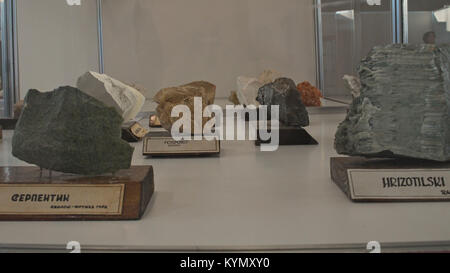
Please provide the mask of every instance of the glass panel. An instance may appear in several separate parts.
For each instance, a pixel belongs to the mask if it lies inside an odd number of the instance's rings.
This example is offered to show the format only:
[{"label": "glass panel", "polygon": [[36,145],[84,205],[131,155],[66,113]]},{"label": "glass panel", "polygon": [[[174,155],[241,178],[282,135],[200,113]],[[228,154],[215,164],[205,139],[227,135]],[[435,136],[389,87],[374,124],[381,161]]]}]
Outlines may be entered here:
[{"label": "glass panel", "polygon": [[356,75],[358,66],[362,58],[375,46],[389,44],[393,42],[393,15],[392,4],[391,0],[373,1],[349,0],[322,0],[319,7],[321,16],[320,18],[322,25],[321,34],[321,38],[323,49],[323,63],[322,67],[323,83],[323,90],[326,97],[346,102],[351,102],[351,94],[347,89],[343,79],[344,75]]},{"label": "glass panel", "polygon": [[[17,0],[18,42],[20,86],[20,97],[23,99],[29,89],[37,89],[41,91],[49,91],[64,85],[75,85],[77,78],[89,70],[99,71],[97,2],[93,0],[86,1],[62,0]],[[77,2],[82,3],[77,6]]]},{"label": "glass panel", "polygon": [[216,103],[231,104],[227,101],[231,91],[237,90],[237,76],[257,77],[265,70],[275,70],[283,76],[291,78],[298,83],[305,81],[315,84],[316,74],[314,16],[313,0],[168,0],[103,0],[103,24],[105,73],[125,82],[143,87],[147,98],[151,99],[160,89],[199,80],[209,81],[217,86]]},{"label": "glass panel", "polygon": [[425,1],[421,0],[408,0],[408,12],[407,16],[408,20],[408,43],[435,43],[439,44],[444,43],[450,43],[450,0],[429,0]]}]

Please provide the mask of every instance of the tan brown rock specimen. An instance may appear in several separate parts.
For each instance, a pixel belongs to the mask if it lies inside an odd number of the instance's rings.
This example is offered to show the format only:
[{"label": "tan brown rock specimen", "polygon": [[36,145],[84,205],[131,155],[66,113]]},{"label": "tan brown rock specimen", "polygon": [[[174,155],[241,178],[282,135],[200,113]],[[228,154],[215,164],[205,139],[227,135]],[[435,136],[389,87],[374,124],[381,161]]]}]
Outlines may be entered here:
[{"label": "tan brown rock specimen", "polygon": [[[175,106],[184,105],[188,107],[191,111],[191,118],[192,122],[191,127],[193,133],[195,127],[194,114],[194,100],[196,96],[202,98],[202,111],[208,106],[213,104],[215,99],[216,86],[214,84],[204,81],[198,81],[177,87],[164,88],[158,92],[154,98],[154,101],[159,104],[157,108],[157,115],[161,123],[162,127],[171,132],[172,125],[181,117],[171,117],[172,110]],[[209,119],[207,118],[203,118],[202,128]]]}]

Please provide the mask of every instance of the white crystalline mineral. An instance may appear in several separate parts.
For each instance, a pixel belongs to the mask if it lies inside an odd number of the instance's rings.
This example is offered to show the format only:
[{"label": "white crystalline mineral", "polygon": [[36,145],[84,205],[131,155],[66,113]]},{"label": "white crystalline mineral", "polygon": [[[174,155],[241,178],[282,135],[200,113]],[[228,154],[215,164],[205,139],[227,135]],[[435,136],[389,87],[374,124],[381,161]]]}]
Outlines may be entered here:
[{"label": "white crystalline mineral", "polygon": [[237,94],[240,104],[245,105],[251,105],[258,106],[260,105],[256,98],[257,98],[259,89],[266,84],[271,83],[282,76],[277,72],[268,70],[262,73],[258,78],[246,77],[244,76],[238,77],[237,82],[238,89]]},{"label": "white crystalline mineral", "polygon": [[79,78],[77,84],[78,89],[102,102],[106,105],[115,108],[123,118],[125,122],[129,121],[135,118],[140,111],[144,104],[145,98],[138,90],[106,75],[90,71]]},{"label": "white crystalline mineral", "polygon": [[265,70],[267,71],[262,72],[259,77],[259,82],[260,82],[264,85],[274,82],[277,79],[281,78],[282,76],[281,74],[275,71],[269,70]]},{"label": "white crystalline mineral", "polygon": [[433,45],[391,45],[383,47],[377,47],[362,61],[359,71],[361,82],[361,94],[353,103],[346,119],[341,124],[336,135],[335,147],[338,153],[348,155],[374,157],[403,157],[441,161],[450,161],[450,45],[437,46]]}]

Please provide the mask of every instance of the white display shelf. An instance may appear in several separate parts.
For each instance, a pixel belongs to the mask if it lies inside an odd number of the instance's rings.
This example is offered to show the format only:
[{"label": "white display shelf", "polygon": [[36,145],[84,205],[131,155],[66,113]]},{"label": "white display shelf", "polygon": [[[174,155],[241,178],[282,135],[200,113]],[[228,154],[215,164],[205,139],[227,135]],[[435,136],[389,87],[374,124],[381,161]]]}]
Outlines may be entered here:
[{"label": "white display shelf", "polygon": [[[281,147],[277,152],[263,153],[251,142],[223,142],[221,157],[156,159],[142,157],[142,143],[136,144],[133,165],[154,165],[156,192],[142,221],[122,222],[0,222],[0,251],[64,251],[68,241],[80,241],[83,251],[206,251],[210,250],[245,251],[366,251],[366,244],[370,241],[380,241],[383,251],[450,251],[450,203],[352,203],[330,179],[330,157],[337,156],[333,148],[334,135],[339,122],[346,117],[342,114],[311,114],[311,125],[307,130],[320,142],[319,146],[295,146]],[[5,131],[0,146],[0,166],[27,166],[24,162],[12,157],[11,152],[12,131]]]}]

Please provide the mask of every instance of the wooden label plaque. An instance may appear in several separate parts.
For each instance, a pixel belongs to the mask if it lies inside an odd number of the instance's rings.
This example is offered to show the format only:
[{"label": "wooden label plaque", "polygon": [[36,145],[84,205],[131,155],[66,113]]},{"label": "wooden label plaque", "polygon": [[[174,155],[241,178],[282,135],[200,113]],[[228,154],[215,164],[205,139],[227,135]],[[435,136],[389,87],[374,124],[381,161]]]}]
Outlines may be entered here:
[{"label": "wooden label plaque", "polygon": [[347,158],[331,158],[331,173],[333,181],[342,189],[351,200],[365,202],[408,201],[450,201],[450,163],[444,163],[404,159],[367,159],[356,157],[351,157]]},{"label": "wooden label plaque", "polygon": [[210,141],[205,139],[201,140],[189,140],[177,141],[172,138],[168,132],[151,132],[144,138],[143,151],[144,156],[184,156],[207,155],[215,155],[220,154],[220,140],[214,140]]},{"label": "wooden label plaque", "polygon": [[29,221],[90,220],[137,220],[141,218],[154,192],[153,167],[145,167],[136,167],[118,172],[115,176],[102,176],[90,177],[58,173],[54,173],[51,178],[46,171],[41,175],[39,168],[31,167],[14,167],[0,168],[0,221]]}]

